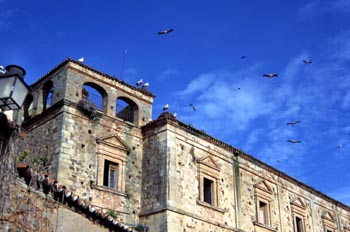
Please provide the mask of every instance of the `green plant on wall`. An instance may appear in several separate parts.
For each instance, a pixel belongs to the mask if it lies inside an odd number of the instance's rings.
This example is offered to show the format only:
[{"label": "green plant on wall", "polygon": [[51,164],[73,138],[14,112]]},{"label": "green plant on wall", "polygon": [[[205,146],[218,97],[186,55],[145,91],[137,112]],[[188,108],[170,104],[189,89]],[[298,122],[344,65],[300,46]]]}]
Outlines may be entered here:
[{"label": "green plant on wall", "polygon": [[37,157],[39,158],[35,158],[32,163],[33,166],[35,167],[40,165],[44,165],[45,161],[46,163],[46,158],[42,157]]},{"label": "green plant on wall", "polygon": [[27,157],[29,153],[29,151],[27,150],[25,150],[23,151],[16,156],[16,163],[20,163],[24,161]]},{"label": "green plant on wall", "polygon": [[145,232],[146,230],[144,226],[145,225],[139,224],[138,224],[134,229],[139,232]]},{"label": "green plant on wall", "polygon": [[108,209],[106,213],[108,214],[106,215],[112,216],[110,217],[117,218],[118,217],[118,213],[115,211],[111,209]]}]

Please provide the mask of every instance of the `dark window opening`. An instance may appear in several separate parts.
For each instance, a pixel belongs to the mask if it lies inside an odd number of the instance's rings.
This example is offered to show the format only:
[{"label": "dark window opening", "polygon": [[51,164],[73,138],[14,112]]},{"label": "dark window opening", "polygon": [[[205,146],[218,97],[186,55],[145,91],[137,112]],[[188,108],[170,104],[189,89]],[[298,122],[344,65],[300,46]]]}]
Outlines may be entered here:
[{"label": "dark window opening", "polygon": [[110,162],[112,161],[105,160],[104,167],[104,172],[103,185],[110,188],[114,189],[118,189],[119,168],[119,165],[116,163]]},{"label": "dark window opening", "polygon": [[43,87],[43,110],[45,110],[50,107],[53,103],[53,85],[52,81],[50,81],[46,83],[45,84]]},{"label": "dark window opening", "polygon": [[129,122],[134,123],[135,118],[137,113],[137,105],[131,100],[127,98],[123,97],[118,97],[116,103],[116,117],[117,117],[124,120]]},{"label": "dark window opening", "polygon": [[33,96],[34,95],[28,94],[23,104],[24,115],[22,116],[24,116],[24,120],[25,120],[31,117],[31,116],[34,112],[33,111]]},{"label": "dark window opening", "polygon": [[268,204],[262,201],[259,201],[259,211],[258,220],[260,223],[268,225]]},{"label": "dark window opening", "polygon": [[82,94],[82,100],[88,101],[88,102],[93,104],[96,108],[97,110],[101,111],[105,111],[107,102],[107,94],[105,90],[100,86],[94,83],[86,83],[83,85]]},{"label": "dark window opening", "polygon": [[295,218],[296,228],[296,232],[304,232],[303,226],[303,222],[302,218],[301,218],[297,216]]},{"label": "dark window opening", "polygon": [[213,203],[213,181],[206,178],[204,178],[203,183],[203,191],[204,195],[203,198],[204,202],[208,203],[212,205]]}]

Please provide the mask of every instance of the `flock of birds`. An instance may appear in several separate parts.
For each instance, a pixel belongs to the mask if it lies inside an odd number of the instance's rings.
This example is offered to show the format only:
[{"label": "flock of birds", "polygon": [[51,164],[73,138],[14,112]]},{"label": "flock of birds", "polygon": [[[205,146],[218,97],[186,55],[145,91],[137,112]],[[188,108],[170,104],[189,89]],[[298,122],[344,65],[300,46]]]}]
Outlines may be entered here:
[{"label": "flock of birds", "polygon": [[[136,86],[137,86],[144,89],[148,87],[150,83],[146,82],[144,84],[143,79],[141,79],[137,81]],[[159,35],[167,35],[172,32],[173,32],[173,29],[171,28],[169,29],[163,30],[158,32]],[[276,73],[266,73],[262,75],[264,76],[262,77],[273,78],[278,77],[278,74]],[[293,144],[300,143],[303,141],[297,139],[289,139],[286,141]],[[299,120],[295,121],[290,121],[285,124],[293,126],[302,122]],[[163,112],[165,112],[169,110],[169,104],[165,104],[163,107]],[[194,104],[190,103],[187,105],[191,107],[193,111],[197,111],[197,109]],[[311,64],[312,62],[311,60],[305,59],[301,61],[306,64]],[[84,57],[80,57],[82,58],[78,59],[79,62],[84,62]],[[240,59],[244,59],[248,57],[244,55],[240,57],[242,58]],[[341,148],[344,146],[341,144],[340,144],[336,147]],[[172,114],[176,117],[177,115],[176,113]],[[240,90],[240,88],[237,89]]]}]

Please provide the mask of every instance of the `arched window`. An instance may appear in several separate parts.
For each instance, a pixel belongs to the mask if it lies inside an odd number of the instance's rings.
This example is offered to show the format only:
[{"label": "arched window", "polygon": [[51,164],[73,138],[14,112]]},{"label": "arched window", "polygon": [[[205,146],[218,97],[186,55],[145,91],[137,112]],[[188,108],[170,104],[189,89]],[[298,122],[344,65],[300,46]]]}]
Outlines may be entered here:
[{"label": "arched window", "polygon": [[23,112],[24,120],[27,120],[33,113],[33,96],[32,94],[28,94],[23,104]]},{"label": "arched window", "polygon": [[84,99],[94,104],[98,110],[106,112],[107,98],[107,94],[105,90],[100,86],[94,83],[92,83],[88,82],[83,85],[82,94],[82,99]]},{"label": "arched window", "polygon": [[52,105],[53,89],[53,83],[52,81],[48,81],[48,82],[44,84],[42,91],[43,91],[43,110],[45,110],[51,106]]},{"label": "arched window", "polygon": [[116,117],[117,117],[126,121],[133,123],[136,121],[137,117],[138,108],[135,102],[134,103],[131,99],[124,97],[118,97],[116,103]]}]

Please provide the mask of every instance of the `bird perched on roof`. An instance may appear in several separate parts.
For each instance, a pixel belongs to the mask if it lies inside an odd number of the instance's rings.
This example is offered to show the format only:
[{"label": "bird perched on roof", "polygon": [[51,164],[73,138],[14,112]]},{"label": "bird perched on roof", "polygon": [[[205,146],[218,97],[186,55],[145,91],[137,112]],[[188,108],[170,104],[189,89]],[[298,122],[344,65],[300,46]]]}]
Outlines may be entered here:
[{"label": "bird perched on roof", "polygon": [[285,123],[288,125],[294,125],[301,122],[302,121],[296,120],[298,121],[292,121]]},{"label": "bird perched on roof", "polygon": [[294,140],[291,139],[287,140],[287,142],[294,143],[301,143],[301,141],[299,140]]},{"label": "bird perched on roof", "polygon": [[2,66],[0,66],[0,73],[5,74],[6,73],[6,69]]},{"label": "bird perched on roof", "polygon": [[136,84],[137,86],[141,86],[142,82],[143,84],[143,79],[140,79]]},{"label": "bird perched on roof", "polygon": [[313,62],[309,60],[304,60],[302,61],[306,64],[311,64]]},{"label": "bird perched on roof", "polygon": [[166,35],[174,30],[171,28],[169,29],[158,32],[158,34],[162,35],[162,34]]},{"label": "bird perched on roof", "polygon": [[84,57],[82,57],[77,60],[80,62],[84,62]]},{"label": "bird perched on roof", "polygon": [[167,104],[166,103],[163,107],[163,111],[167,111],[169,109],[169,105]]},{"label": "bird perched on roof", "polygon": [[189,106],[191,106],[194,111],[196,111],[196,107],[192,104],[190,102]]},{"label": "bird perched on roof", "polygon": [[147,88],[149,85],[149,83],[147,82],[143,84],[142,88]]},{"label": "bird perched on roof", "polygon": [[267,73],[262,75],[265,77],[270,78],[276,77],[279,75],[275,73]]}]

